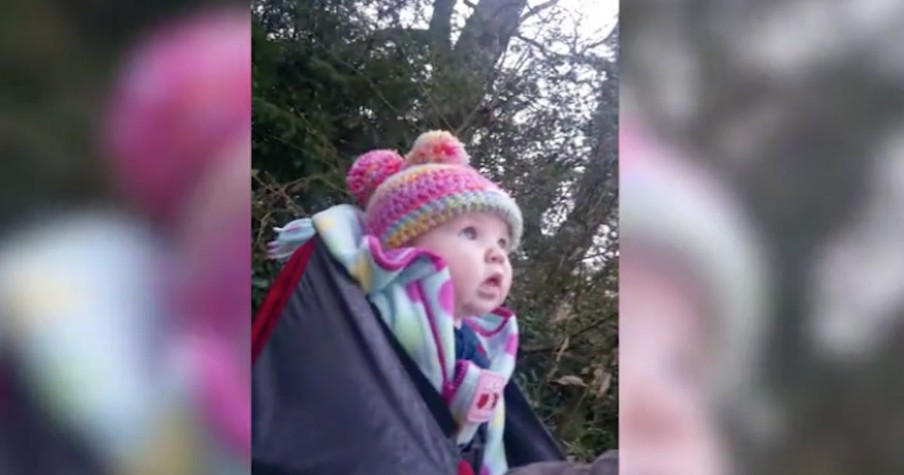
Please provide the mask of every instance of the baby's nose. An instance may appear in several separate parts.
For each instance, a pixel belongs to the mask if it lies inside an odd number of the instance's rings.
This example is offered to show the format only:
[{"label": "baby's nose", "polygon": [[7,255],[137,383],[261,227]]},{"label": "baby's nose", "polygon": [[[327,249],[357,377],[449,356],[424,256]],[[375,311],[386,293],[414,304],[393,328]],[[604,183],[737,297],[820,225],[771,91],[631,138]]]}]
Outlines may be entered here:
[{"label": "baby's nose", "polygon": [[490,246],[487,252],[487,261],[494,263],[499,263],[503,262],[505,258],[505,254],[499,247],[495,246]]}]

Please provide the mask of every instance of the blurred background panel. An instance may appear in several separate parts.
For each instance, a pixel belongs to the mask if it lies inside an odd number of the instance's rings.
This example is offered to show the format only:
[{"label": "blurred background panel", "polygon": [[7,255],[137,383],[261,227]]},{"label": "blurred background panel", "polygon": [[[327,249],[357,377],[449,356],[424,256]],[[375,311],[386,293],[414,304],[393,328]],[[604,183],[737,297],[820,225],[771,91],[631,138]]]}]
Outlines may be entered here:
[{"label": "blurred background panel", "polygon": [[190,0],[155,2],[153,7],[117,2],[65,2],[43,0],[34,2],[14,1],[7,5],[8,14],[3,16],[0,43],[2,76],[0,94],[3,106],[0,110],[3,125],[0,131],[7,157],[4,161],[4,222],[21,220],[23,209],[66,202],[95,200],[108,195],[105,185],[107,172],[96,148],[101,117],[110,88],[115,79],[115,71],[140,35],[169,18],[197,5]]},{"label": "blurred background panel", "polygon": [[250,261],[250,11],[241,3],[170,1],[136,4],[107,1],[15,1],[5,6],[0,31],[0,140],[4,156],[0,163],[0,406],[0,469],[1,473],[135,474],[245,473],[249,464],[248,344],[250,301],[248,266]]},{"label": "blurred background panel", "polygon": [[[629,237],[629,225],[622,221],[623,247],[644,244],[644,253],[659,263],[675,261],[678,276],[656,284],[648,279],[643,295],[682,302],[696,327],[685,326],[686,338],[675,344],[706,349],[692,367],[706,376],[694,379],[693,408],[708,407],[686,420],[707,423],[714,438],[727,435],[728,445],[716,449],[738,474],[808,474],[903,473],[904,464],[896,443],[902,428],[904,386],[897,370],[904,327],[904,239],[899,212],[904,204],[904,158],[902,93],[904,70],[900,49],[904,11],[900,3],[876,1],[850,3],[801,0],[760,2],[642,1],[627,2],[622,10],[622,121],[630,117],[639,133],[621,139],[623,165],[655,154],[661,163],[647,167],[697,179],[661,180],[656,184],[634,186],[636,199],[622,194],[622,220],[629,209],[642,215],[641,197],[648,197],[647,210],[662,219],[635,226],[636,235]],[[732,264],[724,279],[706,282],[706,270],[718,259]],[[736,311],[704,304],[734,298]],[[688,455],[673,458],[674,467],[692,463]],[[622,168],[622,189],[634,177]],[[663,370],[660,381],[677,373]],[[743,281],[745,292],[735,289]]]}]

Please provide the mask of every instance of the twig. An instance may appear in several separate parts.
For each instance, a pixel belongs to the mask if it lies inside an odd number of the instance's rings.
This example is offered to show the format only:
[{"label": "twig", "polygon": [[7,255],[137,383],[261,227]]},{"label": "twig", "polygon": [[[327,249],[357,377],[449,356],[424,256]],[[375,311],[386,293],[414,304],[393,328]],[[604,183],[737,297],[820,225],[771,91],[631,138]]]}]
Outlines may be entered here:
[{"label": "twig", "polygon": [[[582,335],[609,322],[612,317],[617,317],[618,313],[614,312],[584,327],[573,333],[566,335],[564,340],[569,342],[569,347],[574,348],[570,342],[576,339]],[[560,350],[562,343],[556,343],[558,344],[531,348],[526,348],[519,350],[519,353],[524,354],[528,354],[547,353]]]},{"label": "twig", "polygon": [[547,1],[529,9],[529,11],[521,16],[518,21],[519,25],[531,17],[536,15],[545,10],[557,4],[559,0],[547,0]]}]

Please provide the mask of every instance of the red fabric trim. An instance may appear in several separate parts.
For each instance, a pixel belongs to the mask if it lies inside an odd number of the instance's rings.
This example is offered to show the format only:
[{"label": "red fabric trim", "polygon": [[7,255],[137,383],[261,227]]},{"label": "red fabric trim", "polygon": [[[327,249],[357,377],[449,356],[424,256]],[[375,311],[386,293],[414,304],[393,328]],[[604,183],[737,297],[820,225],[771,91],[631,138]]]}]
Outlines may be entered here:
[{"label": "red fabric trim", "polygon": [[469,463],[464,460],[460,460],[458,467],[457,475],[476,475]]},{"label": "red fabric trim", "polygon": [[271,284],[264,299],[253,318],[252,327],[252,365],[263,348],[278,320],[279,316],[287,303],[303,273],[314,248],[314,238],[295,251]]}]

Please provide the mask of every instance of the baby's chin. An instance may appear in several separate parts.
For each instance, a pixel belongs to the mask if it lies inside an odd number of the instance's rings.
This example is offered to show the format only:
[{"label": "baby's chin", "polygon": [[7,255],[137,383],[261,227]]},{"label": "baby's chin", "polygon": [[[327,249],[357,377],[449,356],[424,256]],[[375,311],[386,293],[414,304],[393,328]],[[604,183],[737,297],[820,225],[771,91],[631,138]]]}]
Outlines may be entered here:
[{"label": "baby's chin", "polygon": [[502,301],[498,302],[484,302],[472,303],[464,306],[461,313],[466,316],[477,316],[491,313],[497,309],[502,305]]}]

